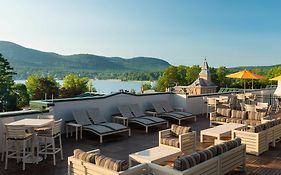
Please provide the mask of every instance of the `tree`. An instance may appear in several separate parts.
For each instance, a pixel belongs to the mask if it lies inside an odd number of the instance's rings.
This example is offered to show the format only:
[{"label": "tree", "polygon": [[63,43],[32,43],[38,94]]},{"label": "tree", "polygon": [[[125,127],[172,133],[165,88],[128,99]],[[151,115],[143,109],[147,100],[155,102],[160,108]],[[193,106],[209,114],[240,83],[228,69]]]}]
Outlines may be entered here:
[{"label": "tree", "polygon": [[65,76],[63,80],[63,84],[60,93],[61,93],[61,97],[66,98],[73,97],[77,95],[79,95],[85,92],[93,90],[94,92],[95,90],[92,84],[93,83],[88,83],[90,82],[89,78],[85,77],[79,77],[78,75],[74,74],[70,74],[66,76]]},{"label": "tree", "polygon": [[150,90],[152,87],[150,83],[145,83],[143,84],[142,84],[141,88],[142,92],[147,91],[145,90]]},{"label": "tree", "polygon": [[49,99],[54,98],[58,98],[59,92],[59,86],[58,82],[56,82],[55,78],[51,76],[43,77],[36,75],[30,75],[27,80],[26,83],[26,85],[27,89],[33,100],[41,100],[46,98]]},{"label": "tree", "polygon": [[16,95],[17,99],[18,99],[17,102],[17,108],[20,108],[18,109],[25,107],[29,105],[30,98],[26,88],[25,84],[15,84],[13,87],[13,94]]},{"label": "tree", "polygon": [[16,103],[17,99],[11,94],[12,90],[12,86],[14,85],[13,75],[17,74],[14,72],[12,67],[10,67],[9,63],[0,53],[0,103],[3,105],[0,105],[0,110],[2,111],[15,110],[16,108]]},{"label": "tree", "polygon": [[218,90],[219,88],[228,87],[231,83],[231,79],[226,77],[226,76],[228,73],[227,68],[222,66],[216,69],[214,68],[211,68],[212,81],[218,86]]},{"label": "tree", "polygon": [[163,92],[167,89],[166,88],[172,87],[176,85],[180,82],[178,74],[178,71],[176,66],[171,66],[169,67],[165,70],[163,74],[158,81],[157,85],[156,86],[156,90],[162,92]]},{"label": "tree", "polygon": [[197,79],[199,74],[201,70],[200,66],[198,65],[194,65],[190,67],[187,67],[186,74],[186,85],[190,85],[191,84]]}]

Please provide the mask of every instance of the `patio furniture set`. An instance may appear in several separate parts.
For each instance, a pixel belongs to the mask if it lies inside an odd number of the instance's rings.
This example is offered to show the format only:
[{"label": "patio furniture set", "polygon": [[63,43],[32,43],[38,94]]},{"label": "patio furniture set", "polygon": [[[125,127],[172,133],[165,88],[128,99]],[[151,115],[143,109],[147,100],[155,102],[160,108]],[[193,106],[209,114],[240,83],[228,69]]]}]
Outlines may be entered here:
[{"label": "patio furniture set", "polygon": [[[128,132],[129,137],[131,134],[131,129],[128,127],[129,123],[137,124],[145,127],[145,132],[148,133],[148,128],[161,125],[169,126],[169,122],[163,118],[157,117],[160,116],[171,117],[171,118],[180,120],[194,119],[196,122],[196,116],[192,114],[182,111],[171,111],[172,108],[168,102],[162,101],[154,102],[163,106],[159,106],[159,109],[164,110],[164,106],[170,110],[169,112],[161,112],[161,114],[155,112],[149,114],[153,115],[148,115],[141,110],[137,104],[125,104],[117,106],[117,107],[121,114],[113,115],[112,118],[115,123],[108,122],[101,116],[98,108],[76,109],[72,110],[72,114],[75,121],[75,123],[72,122],[66,123],[66,135],[68,138],[69,130],[72,136],[72,128],[75,128],[76,134],[76,140],[78,140],[78,131],[80,131],[80,138],[82,138],[82,130],[88,131],[98,135],[100,138],[100,143],[103,143],[103,136],[110,135],[119,133]],[[121,120],[121,124],[117,123]]]},{"label": "patio furniture set", "polygon": [[[48,154],[53,156],[53,164],[56,165],[56,154],[59,153],[61,154],[61,158],[63,161],[63,151],[61,137],[61,124],[62,120],[56,120],[49,118],[51,116],[46,116],[46,118],[32,119],[24,119],[15,121],[11,118],[3,119],[2,123],[4,127],[4,138],[5,142],[4,149],[2,153],[2,162],[5,157],[5,170],[8,166],[8,159],[17,159],[17,162],[22,161],[22,169],[25,170],[25,163],[39,163],[43,158],[39,155],[43,155],[46,160]],[[59,145],[54,144],[56,139],[58,139]]]},{"label": "patio furniture set", "polygon": [[[245,165],[245,145],[241,144],[241,140],[239,138],[217,145],[211,147],[201,151],[196,152],[195,148],[196,142],[195,132],[190,131],[190,128],[176,125],[172,125],[171,129],[162,131],[159,132],[159,146],[138,152],[130,154],[128,160],[116,160],[101,154],[99,150],[96,150],[88,152],[84,152],[80,150],[75,150],[74,155],[68,158],[68,174],[85,174],[130,175],[177,175],[212,174],[225,174],[234,169],[241,166],[244,171]],[[182,142],[186,145],[192,144],[193,146],[189,147],[186,149],[183,148],[177,149],[178,144],[171,144],[171,142],[163,142],[163,138],[170,138],[172,142],[171,134],[177,135],[179,139],[185,140],[183,138],[189,134],[193,136]],[[167,161],[172,161],[173,166],[166,166]],[[132,161],[140,163],[139,165],[133,166]]]}]

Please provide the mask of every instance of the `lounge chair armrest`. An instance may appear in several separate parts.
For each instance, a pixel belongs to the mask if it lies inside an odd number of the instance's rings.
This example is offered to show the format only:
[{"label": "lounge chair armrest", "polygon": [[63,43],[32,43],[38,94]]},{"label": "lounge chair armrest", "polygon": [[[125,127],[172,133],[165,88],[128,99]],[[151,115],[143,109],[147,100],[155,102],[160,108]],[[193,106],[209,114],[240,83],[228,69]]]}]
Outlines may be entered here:
[{"label": "lounge chair armrest", "polygon": [[96,149],[94,150],[89,151],[86,153],[100,153],[100,149]]},{"label": "lounge chair armrest", "polygon": [[167,129],[165,130],[159,131],[159,138],[164,138],[170,136],[171,132],[171,129]]},{"label": "lounge chair armrest", "polygon": [[177,111],[184,112],[184,108],[180,107],[174,107],[174,110]]}]

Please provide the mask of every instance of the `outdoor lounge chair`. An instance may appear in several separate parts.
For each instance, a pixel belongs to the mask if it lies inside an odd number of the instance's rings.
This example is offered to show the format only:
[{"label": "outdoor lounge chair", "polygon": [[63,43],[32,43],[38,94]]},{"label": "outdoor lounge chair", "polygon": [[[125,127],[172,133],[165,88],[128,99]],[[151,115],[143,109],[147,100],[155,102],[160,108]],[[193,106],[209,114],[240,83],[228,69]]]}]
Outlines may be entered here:
[{"label": "outdoor lounge chair", "polygon": [[[141,114],[140,113],[136,113],[136,114],[137,116],[134,116],[131,110],[129,105],[119,105],[118,108],[120,112],[123,117],[127,118],[127,119],[129,123],[136,123],[145,127],[146,129],[146,133],[148,133],[148,127],[160,125],[162,125],[164,124],[168,126],[168,121],[165,120],[157,117],[153,117],[138,115],[137,114]],[[133,107],[135,111],[135,109],[137,107]],[[140,112],[139,110],[138,112]]]},{"label": "outdoor lounge chair", "polygon": [[[103,123],[93,124],[89,118],[87,111],[82,109],[77,109],[72,111],[72,114],[77,123],[81,125],[83,130],[92,132],[100,136],[100,143],[104,142],[103,141],[103,136],[110,135],[123,132],[128,132],[130,137],[130,128],[120,124],[110,123],[112,124],[105,122]],[[100,121],[103,119],[98,118],[96,118],[96,122],[99,119]],[[92,114],[92,111],[91,112]]]},{"label": "outdoor lounge chair", "polygon": [[156,115],[160,116],[167,117],[177,120],[178,120],[178,124],[180,125],[182,120],[187,120],[193,118],[196,122],[196,116],[190,113],[189,113],[182,111],[174,111],[172,107],[167,103],[169,102],[161,101],[155,101],[157,102],[152,102],[152,104],[156,112]]}]

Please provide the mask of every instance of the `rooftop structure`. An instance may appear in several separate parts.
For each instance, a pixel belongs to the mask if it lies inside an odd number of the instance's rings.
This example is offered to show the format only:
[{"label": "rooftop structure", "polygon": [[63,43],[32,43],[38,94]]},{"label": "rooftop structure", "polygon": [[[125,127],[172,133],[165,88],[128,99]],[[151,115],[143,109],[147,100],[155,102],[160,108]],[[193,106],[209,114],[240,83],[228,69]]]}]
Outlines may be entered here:
[{"label": "rooftop structure", "polygon": [[212,82],[211,77],[211,73],[209,69],[208,63],[207,62],[205,58],[202,68],[201,66],[201,72],[200,72],[198,77],[191,85],[187,86],[174,86],[175,92],[186,93],[190,95],[195,95],[211,93],[215,93],[216,91],[217,86]]}]

